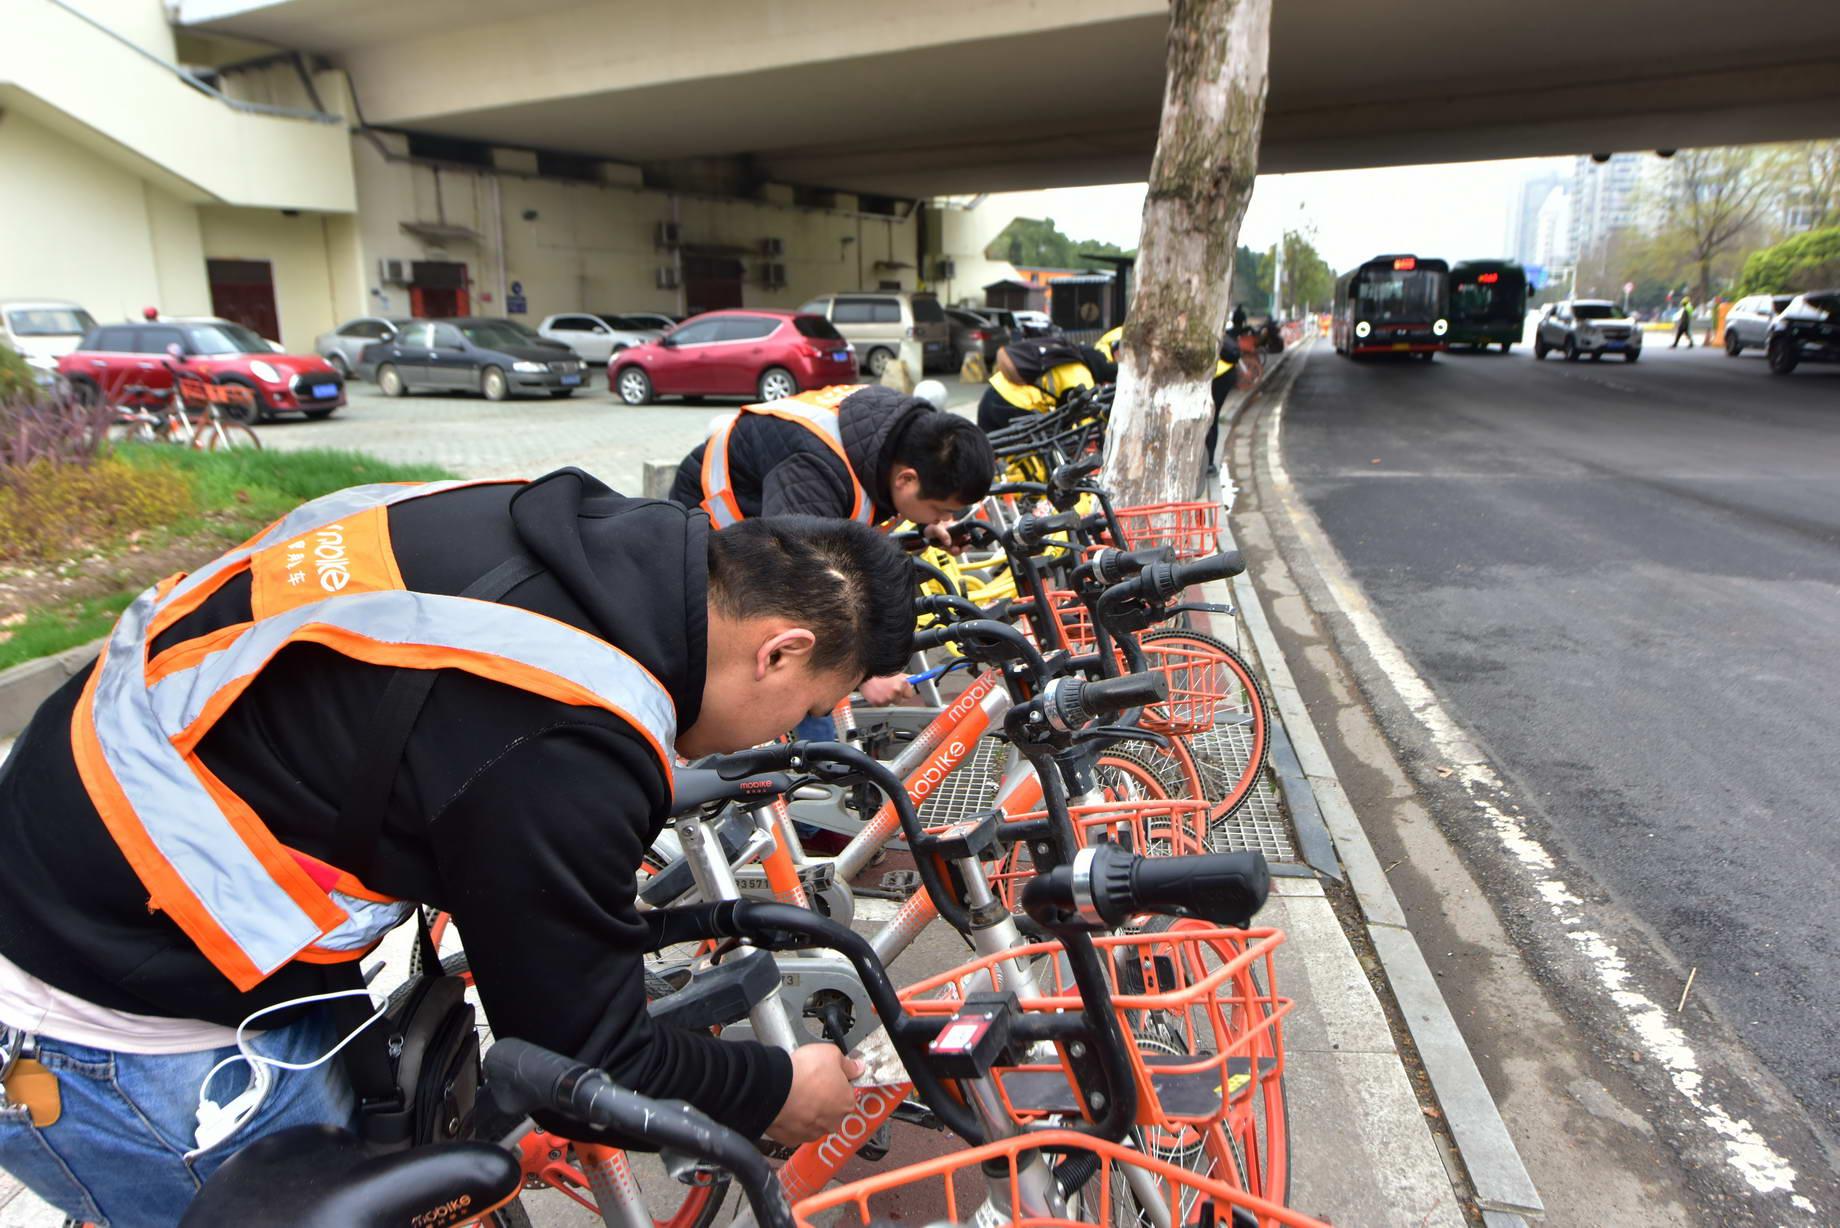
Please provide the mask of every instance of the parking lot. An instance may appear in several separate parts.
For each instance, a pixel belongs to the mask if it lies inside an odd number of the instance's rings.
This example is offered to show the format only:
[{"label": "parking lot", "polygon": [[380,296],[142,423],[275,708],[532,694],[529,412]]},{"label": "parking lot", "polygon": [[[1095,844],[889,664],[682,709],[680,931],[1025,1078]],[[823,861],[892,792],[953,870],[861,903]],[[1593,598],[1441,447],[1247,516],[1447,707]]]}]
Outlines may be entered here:
[{"label": "parking lot", "polygon": [[[349,387],[349,406],[319,423],[289,418],[258,427],[264,447],[281,449],[332,448],[360,451],[389,461],[436,464],[464,477],[534,476],[563,466],[577,465],[623,491],[640,492],[645,461],[675,463],[705,437],[712,417],[743,404],[735,399],[690,399],[659,402],[640,407],[624,406],[606,391],[604,380],[565,400],[531,399],[493,403],[477,396],[412,395],[396,399],[385,397],[374,385],[355,381]],[[981,389],[944,376],[953,409],[967,410],[975,404]]]}]

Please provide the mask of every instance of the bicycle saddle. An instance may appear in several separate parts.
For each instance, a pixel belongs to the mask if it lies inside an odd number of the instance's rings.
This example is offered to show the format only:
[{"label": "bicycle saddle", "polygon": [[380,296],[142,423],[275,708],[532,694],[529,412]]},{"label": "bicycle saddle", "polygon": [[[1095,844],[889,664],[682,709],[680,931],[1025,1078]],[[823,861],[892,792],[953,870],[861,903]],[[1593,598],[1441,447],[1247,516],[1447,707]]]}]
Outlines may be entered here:
[{"label": "bicycle saddle", "polygon": [[673,784],[672,814],[683,814],[713,803],[754,799],[765,799],[790,790],[791,779],[782,773],[759,773],[735,779],[724,778],[717,769],[686,767],[675,770]]},{"label": "bicycle saddle", "polygon": [[295,1228],[403,1228],[432,1223],[465,1223],[512,1199],[522,1183],[518,1159],[498,1145],[476,1141],[442,1143],[384,1154],[372,1154],[353,1132],[326,1126],[299,1126],[261,1138],[241,1149],[207,1180],[182,1219],[180,1228],[239,1228],[283,1219]]}]

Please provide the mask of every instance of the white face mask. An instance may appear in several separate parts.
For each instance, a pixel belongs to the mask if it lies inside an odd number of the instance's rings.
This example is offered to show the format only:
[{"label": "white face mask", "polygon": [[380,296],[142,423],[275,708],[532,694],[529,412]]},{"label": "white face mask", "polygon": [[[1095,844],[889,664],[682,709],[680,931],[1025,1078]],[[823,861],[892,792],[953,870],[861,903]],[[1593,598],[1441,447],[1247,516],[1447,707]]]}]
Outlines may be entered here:
[{"label": "white face mask", "polygon": [[[188,1161],[235,1134],[258,1112],[275,1080],[270,1070],[307,1071],[328,1062],[384,1014],[388,1002],[378,1005],[373,1014],[329,1051],[308,1063],[290,1063],[256,1053],[243,1033],[257,1018],[293,1007],[349,997],[368,996],[369,990],[356,989],[310,996],[274,1004],[252,1013],[237,1026],[236,1041],[239,1053],[221,1060],[208,1072],[200,1086],[196,1114],[195,1148],[184,1155]],[[219,1072],[234,1063],[245,1062],[252,1072],[248,1086],[228,1103],[221,1105],[208,1097],[209,1086]]]}]

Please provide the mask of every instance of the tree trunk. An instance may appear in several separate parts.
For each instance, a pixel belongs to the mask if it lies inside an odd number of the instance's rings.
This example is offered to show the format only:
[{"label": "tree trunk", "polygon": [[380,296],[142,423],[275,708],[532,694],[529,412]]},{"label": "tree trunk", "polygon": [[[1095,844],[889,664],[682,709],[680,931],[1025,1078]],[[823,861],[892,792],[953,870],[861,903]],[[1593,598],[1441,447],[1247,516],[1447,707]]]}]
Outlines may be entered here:
[{"label": "tree trunk", "polygon": [[1172,0],[1165,99],[1144,211],[1134,291],[1126,325],[1117,391],[1107,439],[1105,479],[1123,506],[1194,498],[1203,469],[1201,445],[1213,411],[1210,384],[1229,304],[1232,269],[1241,220],[1254,183],[1267,87],[1270,0]]}]

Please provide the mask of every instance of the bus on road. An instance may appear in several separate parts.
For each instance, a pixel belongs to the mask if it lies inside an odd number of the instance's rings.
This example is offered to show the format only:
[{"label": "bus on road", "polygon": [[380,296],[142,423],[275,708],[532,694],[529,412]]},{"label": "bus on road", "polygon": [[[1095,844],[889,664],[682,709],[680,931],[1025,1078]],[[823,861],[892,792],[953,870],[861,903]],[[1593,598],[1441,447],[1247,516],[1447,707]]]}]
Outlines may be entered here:
[{"label": "bus on road", "polygon": [[1431,361],[1437,352],[1448,348],[1449,318],[1448,265],[1442,260],[1400,254],[1377,257],[1342,275],[1336,285],[1332,339],[1336,352],[1351,357],[1383,353],[1412,353]]},{"label": "bus on road", "polygon": [[1448,340],[1452,345],[1466,345],[1481,349],[1497,343],[1504,353],[1523,339],[1528,296],[1531,292],[1524,269],[1517,262],[1494,260],[1461,261],[1449,271],[1450,325]]}]

